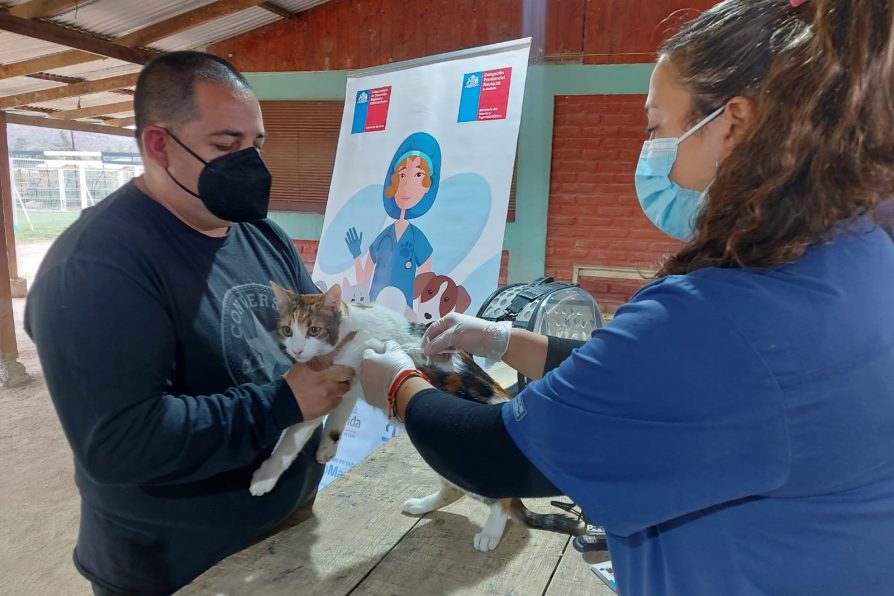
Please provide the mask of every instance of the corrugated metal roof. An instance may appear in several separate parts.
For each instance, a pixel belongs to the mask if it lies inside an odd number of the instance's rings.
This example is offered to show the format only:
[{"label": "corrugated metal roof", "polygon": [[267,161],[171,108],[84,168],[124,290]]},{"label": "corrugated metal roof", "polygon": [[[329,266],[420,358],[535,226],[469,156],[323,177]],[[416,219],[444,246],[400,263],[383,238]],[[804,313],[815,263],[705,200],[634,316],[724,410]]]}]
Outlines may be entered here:
[{"label": "corrugated metal roof", "polygon": [[64,83],[42,80],[26,77],[16,77],[0,81],[0,95],[4,96],[11,95],[15,95],[57,87],[64,86]]},{"label": "corrugated metal roof", "polygon": [[141,65],[121,61],[113,59],[102,59],[85,63],[51,70],[46,72],[65,76],[83,78],[87,80],[93,80],[132,73],[140,72]]},{"label": "corrugated metal roof", "polygon": [[271,12],[261,8],[251,8],[211,21],[151,44],[148,47],[165,51],[171,51],[189,49],[202,49],[218,41],[232,37],[277,21],[281,18]]},{"label": "corrugated metal roof", "polygon": [[[145,0],[99,0],[78,9],[67,12],[50,20],[109,38],[120,37],[156,23],[215,2],[217,0],[157,0],[149,2]],[[248,8],[242,11],[217,19],[149,45],[150,47],[165,51],[184,49],[197,49],[265,25],[280,19],[278,15],[262,8]],[[291,12],[299,12],[324,3],[329,0],[277,0],[274,4]]]},{"label": "corrugated metal roof", "polygon": [[16,77],[14,78],[0,80],[0,97],[27,93],[65,86],[65,83],[53,81],[49,81],[28,77]]},{"label": "corrugated metal roof", "polygon": [[30,0],[7,0],[1,3],[5,6],[10,7],[25,3],[26,2]]},{"label": "corrugated metal roof", "polygon": [[[84,0],[83,4],[48,20],[103,37],[116,38],[212,3],[217,0]],[[253,7],[205,23],[150,44],[149,47],[161,51],[171,51],[185,49],[203,49],[212,44],[269,24],[283,17],[261,7]],[[68,47],[6,32],[0,32],[0,63],[7,65],[66,51]],[[99,57],[94,61],[50,70],[51,74],[88,80],[101,79],[140,71],[140,65],[113,59]],[[73,109],[77,107],[88,107],[122,100],[126,96],[109,92],[88,95],[32,104],[36,106],[57,109]],[[0,97],[59,87],[64,84],[25,76],[0,79]],[[322,4],[329,0],[274,0],[273,4],[296,14]],[[0,0],[0,6],[12,7],[31,0]]]},{"label": "corrugated metal roof", "polygon": [[69,12],[52,19],[53,21],[67,24],[80,29],[111,38],[119,37],[152,24],[211,3],[215,0],[155,0],[151,1],[141,0],[103,0],[86,6],[75,11]]},{"label": "corrugated metal roof", "polygon": [[[149,47],[164,51],[171,51],[189,49],[203,49],[217,42],[227,39],[280,20],[279,16],[265,9],[257,7],[248,9],[215,20],[166,38],[155,43],[149,44]],[[279,0],[273,4],[295,13],[323,4],[329,0]]]},{"label": "corrugated metal roof", "polygon": [[130,98],[127,95],[110,92],[103,92],[77,97],[72,97],[46,102],[30,104],[33,106],[61,110],[67,110],[90,107],[100,105],[125,101]]},{"label": "corrugated metal roof", "polygon": [[0,58],[3,64],[9,64],[39,57],[67,50],[67,47],[8,32],[0,32]]},{"label": "corrugated metal roof", "polygon": [[106,114],[106,116],[108,116],[114,118],[118,118],[129,117],[134,115],[134,110],[129,110],[131,111],[126,111]]},{"label": "corrugated metal roof", "polygon": [[324,3],[329,0],[275,0],[274,4],[292,12],[296,13],[304,11]]}]

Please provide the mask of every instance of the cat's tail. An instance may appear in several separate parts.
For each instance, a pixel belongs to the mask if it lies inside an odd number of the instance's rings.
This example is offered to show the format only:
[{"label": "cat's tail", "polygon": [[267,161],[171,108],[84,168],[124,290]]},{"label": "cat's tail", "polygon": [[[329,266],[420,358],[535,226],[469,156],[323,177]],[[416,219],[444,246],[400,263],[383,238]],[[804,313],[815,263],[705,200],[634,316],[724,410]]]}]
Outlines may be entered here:
[{"label": "cat's tail", "polygon": [[528,509],[520,499],[511,499],[510,512],[513,518],[531,528],[546,530],[572,535],[582,535],[586,533],[586,525],[581,521],[569,515],[561,514],[542,514],[534,512]]}]

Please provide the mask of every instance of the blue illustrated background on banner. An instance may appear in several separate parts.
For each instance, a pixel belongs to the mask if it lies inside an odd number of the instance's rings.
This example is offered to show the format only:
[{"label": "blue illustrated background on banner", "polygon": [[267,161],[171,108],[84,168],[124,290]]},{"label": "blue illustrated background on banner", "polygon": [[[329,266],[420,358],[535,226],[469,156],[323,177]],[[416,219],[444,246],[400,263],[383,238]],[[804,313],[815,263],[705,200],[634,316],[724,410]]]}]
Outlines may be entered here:
[{"label": "blue illustrated background on banner", "polygon": [[481,265],[471,273],[462,281],[462,285],[466,288],[472,298],[471,303],[465,313],[475,315],[478,311],[486,298],[494,291],[495,287],[493,280],[499,278],[499,274],[501,261],[501,254],[493,257]]},{"label": "blue illustrated background on banner", "polygon": [[466,258],[485,228],[491,210],[492,198],[490,187],[484,178],[475,173],[461,173],[442,181],[438,199],[429,212],[416,220],[416,224],[425,232],[434,250],[432,266],[433,271],[440,273],[449,273],[462,261]]},{"label": "blue illustrated background on banner", "polygon": [[367,253],[369,245],[382,229],[388,216],[383,209],[381,199],[382,187],[379,183],[364,188],[351,197],[335,215],[332,222],[324,232],[319,245],[316,263],[322,272],[328,274],[339,274],[349,269],[353,270],[353,257],[345,246],[345,233],[349,227],[355,227],[358,233],[362,233],[361,246],[363,253]]},{"label": "blue illustrated background on banner", "polygon": [[[434,250],[432,257],[432,269],[436,272],[448,274],[466,258],[486,227],[492,205],[492,193],[486,180],[476,173],[461,173],[441,181],[438,198],[427,213],[413,221],[426,235]],[[353,258],[345,246],[345,232],[351,227],[355,227],[358,233],[362,233],[361,249],[364,254],[368,252],[369,245],[382,229],[389,218],[382,207],[382,188],[379,184],[366,187],[350,198],[336,214],[321,238],[317,263],[323,273],[336,275],[353,270]],[[493,277],[488,285],[493,287]]]}]

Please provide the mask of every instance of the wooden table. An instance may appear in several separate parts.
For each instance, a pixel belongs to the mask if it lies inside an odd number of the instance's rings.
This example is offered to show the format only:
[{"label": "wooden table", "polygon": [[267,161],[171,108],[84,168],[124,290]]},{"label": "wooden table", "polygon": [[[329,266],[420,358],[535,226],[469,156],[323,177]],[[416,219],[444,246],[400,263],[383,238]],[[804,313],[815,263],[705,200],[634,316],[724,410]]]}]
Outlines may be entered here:
[{"label": "wooden table", "polygon": [[[426,466],[405,435],[400,435],[318,494],[311,518],[227,558],[182,589],[178,594],[273,596],[278,594],[342,596],[479,595],[549,596],[588,595],[608,596],[614,594],[589,570],[589,564],[608,559],[605,551],[596,551],[582,555],[570,545],[570,537],[546,531],[532,530],[510,521],[498,549],[483,554],[473,548],[473,536],[483,526],[489,508],[469,497],[421,518],[401,513],[401,504],[409,497],[428,495],[439,485],[435,473]],[[545,500],[530,500],[525,503],[534,510],[550,513],[558,511]]]}]

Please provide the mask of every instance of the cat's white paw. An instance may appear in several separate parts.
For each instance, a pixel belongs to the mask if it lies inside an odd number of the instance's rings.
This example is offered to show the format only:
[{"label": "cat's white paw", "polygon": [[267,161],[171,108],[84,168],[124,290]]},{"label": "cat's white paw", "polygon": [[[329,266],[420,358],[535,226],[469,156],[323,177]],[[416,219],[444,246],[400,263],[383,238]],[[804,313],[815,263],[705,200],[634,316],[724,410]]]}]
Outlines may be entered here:
[{"label": "cat's white paw", "polygon": [[254,473],[249,489],[251,494],[254,496],[261,496],[271,491],[275,486],[279,476],[271,478],[262,473],[263,467]]},{"label": "cat's white paw", "polygon": [[282,472],[287,466],[281,468],[275,465],[273,457],[264,461],[258,469],[253,474],[251,483],[249,489],[253,496],[261,496],[271,491],[275,486]]},{"label": "cat's white paw", "polygon": [[485,530],[475,535],[474,544],[475,549],[482,552],[486,552],[495,549],[500,542],[502,535],[496,535],[490,534]]},{"label": "cat's white paw", "polygon": [[432,510],[429,497],[423,497],[421,498],[411,498],[404,502],[402,507],[402,511],[408,514],[417,515],[422,515],[431,512]]},{"label": "cat's white paw", "polygon": [[324,464],[332,460],[336,453],[339,444],[328,437],[325,437],[322,441],[316,453],[316,458],[319,463]]}]

